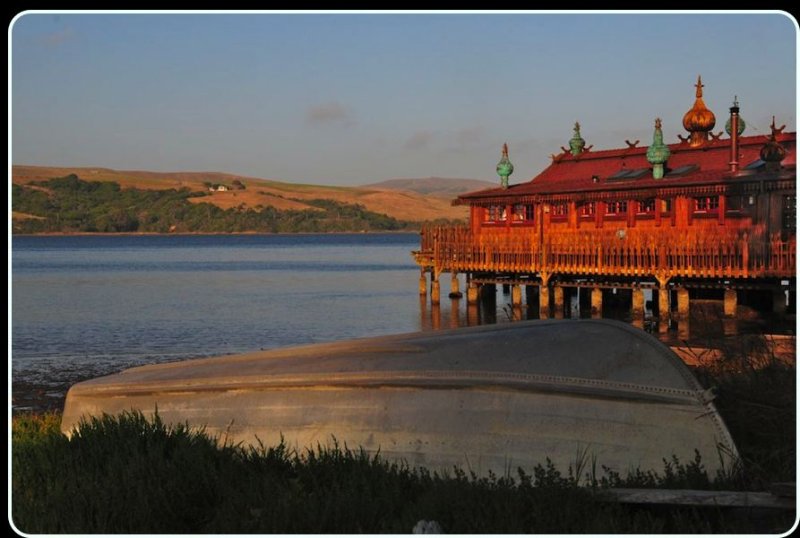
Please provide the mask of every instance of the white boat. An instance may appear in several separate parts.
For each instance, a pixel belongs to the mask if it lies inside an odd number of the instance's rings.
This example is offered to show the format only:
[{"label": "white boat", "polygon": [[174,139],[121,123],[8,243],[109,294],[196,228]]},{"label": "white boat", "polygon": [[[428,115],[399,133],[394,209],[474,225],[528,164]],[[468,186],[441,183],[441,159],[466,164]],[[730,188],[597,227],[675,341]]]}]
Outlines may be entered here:
[{"label": "white boat", "polygon": [[623,473],[634,468],[663,471],[663,459],[677,456],[684,464],[694,460],[696,449],[710,474],[738,457],[732,438],[709,397],[684,363],[672,351],[649,334],[620,322],[605,320],[543,320],[349,340],[140,367],[73,385],[67,395],[61,428],[68,434],[84,415],[115,414],[136,408],[149,416],[156,409],[164,422],[187,423],[230,442],[277,444],[282,436],[290,448],[301,449],[337,443],[433,470],[461,468],[484,476],[489,470],[500,476],[521,466],[529,474],[535,465],[549,458],[562,473],[582,459]]}]

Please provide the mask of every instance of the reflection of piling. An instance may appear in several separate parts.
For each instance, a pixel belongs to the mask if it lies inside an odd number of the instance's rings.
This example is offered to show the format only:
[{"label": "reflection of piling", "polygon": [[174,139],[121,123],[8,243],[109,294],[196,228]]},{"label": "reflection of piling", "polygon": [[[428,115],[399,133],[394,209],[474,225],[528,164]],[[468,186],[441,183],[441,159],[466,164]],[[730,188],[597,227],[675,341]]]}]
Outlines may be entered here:
[{"label": "reflection of piling", "polygon": [[724,292],[723,303],[724,316],[728,317],[735,317],[736,313],[737,305],[737,293],[735,289],[726,289]]},{"label": "reflection of piling", "polygon": [[451,298],[450,317],[450,328],[458,328],[460,323],[459,316],[459,298]]},{"label": "reflection of piling", "polygon": [[432,329],[437,330],[441,328],[441,312],[439,302],[432,304],[431,311],[431,325]]}]

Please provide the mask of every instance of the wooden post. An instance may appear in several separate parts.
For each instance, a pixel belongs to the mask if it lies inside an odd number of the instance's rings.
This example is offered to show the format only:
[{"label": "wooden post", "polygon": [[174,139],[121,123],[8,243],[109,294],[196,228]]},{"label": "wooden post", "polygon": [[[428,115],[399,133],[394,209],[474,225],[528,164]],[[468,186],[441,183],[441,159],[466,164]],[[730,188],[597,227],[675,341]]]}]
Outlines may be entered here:
[{"label": "wooden post", "polygon": [[520,306],[522,302],[521,288],[519,284],[513,284],[511,289],[512,299],[512,306]]},{"label": "wooden post", "polygon": [[678,313],[679,317],[684,318],[689,317],[690,308],[689,293],[688,289],[682,287],[677,289],[677,305]]},{"label": "wooden post", "polygon": [[440,304],[440,285],[439,281],[435,272],[432,272],[431,281],[431,304]]},{"label": "wooden post", "polygon": [[427,291],[427,280],[425,276],[425,272],[423,270],[420,274],[419,283],[419,294],[423,296],[426,295]]},{"label": "wooden post", "polygon": [[564,290],[562,286],[558,285],[554,285],[553,290],[554,313],[557,320],[563,318],[564,310]]},{"label": "wooden post", "polygon": [[635,288],[632,290],[631,313],[634,318],[644,318],[644,291],[640,288]]},{"label": "wooden post", "polygon": [[467,300],[468,304],[477,304],[479,299],[480,289],[479,285],[471,281],[467,290]]},{"label": "wooden post", "polygon": [[454,271],[451,274],[451,290],[449,296],[452,299],[457,299],[462,297],[462,294],[459,289],[458,273]]},{"label": "wooden post", "polygon": [[598,318],[602,317],[602,304],[603,302],[602,289],[597,287],[593,287],[591,291],[591,312],[592,318]]},{"label": "wooden post", "polygon": [[736,313],[737,305],[737,293],[735,289],[726,289],[724,292],[723,306],[724,308],[724,315],[728,317],[735,317]]}]

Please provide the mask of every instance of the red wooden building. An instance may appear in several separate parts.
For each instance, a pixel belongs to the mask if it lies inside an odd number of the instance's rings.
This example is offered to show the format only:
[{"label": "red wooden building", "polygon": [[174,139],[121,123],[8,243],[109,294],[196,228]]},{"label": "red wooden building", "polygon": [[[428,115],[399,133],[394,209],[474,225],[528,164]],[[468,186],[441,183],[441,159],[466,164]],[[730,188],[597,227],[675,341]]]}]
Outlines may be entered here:
[{"label": "red wooden building", "polygon": [[512,286],[513,305],[521,304],[521,286],[537,287],[539,307],[543,316],[563,314],[564,293],[576,287],[591,287],[593,313],[602,308],[602,288],[632,288],[632,307],[637,314],[643,310],[643,290],[651,287],[662,318],[672,310],[688,314],[690,289],[723,288],[726,315],[735,315],[738,289],[772,290],[776,310],[786,309],[786,290],[794,291],[795,263],[796,135],[772,124],[771,133],[745,136],[745,124],[735,100],[726,123],[727,134],[713,132],[717,120],[702,100],[702,83],[698,77],[695,103],[682,120],[688,135],[673,144],[664,144],[660,120],[656,119],[653,141],[650,147],[627,141],[625,148],[595,151],[583,141],[577,122],[568,147],[562,147],[549,166],[528,182],[508,186],[508,176],[513,172],[506,146],[497,169],[502,181],[499,187],[461,195],[452,203],[470,206],[469,225],[425,227],[421,234],[421,249],[412,253],[421,269],[420,293],[427,293],[426,272],[431,274],[431,300],[438,303],[440,273],[451,272],[452,293],[459,295],[457,273],[467,273],[469,303],[477,302],[481,287],[502,283]]}]

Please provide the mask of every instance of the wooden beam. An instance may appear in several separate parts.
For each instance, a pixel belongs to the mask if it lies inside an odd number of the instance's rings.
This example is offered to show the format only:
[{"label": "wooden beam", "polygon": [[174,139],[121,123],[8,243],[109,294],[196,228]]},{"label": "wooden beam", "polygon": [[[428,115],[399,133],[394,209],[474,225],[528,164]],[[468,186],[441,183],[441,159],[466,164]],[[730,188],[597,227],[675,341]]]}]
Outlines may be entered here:
[{"label": "wooden beam", "polygon": [[727,491],[716,491],[673,489],[610,488],[601,492],[601,496],[605,497],[610,501],[633,504],[656,504],[727,507],[748,507],[769,508],[791,510],[795,510],[795,502],[794,498],[779,497],[767,492]]}]

